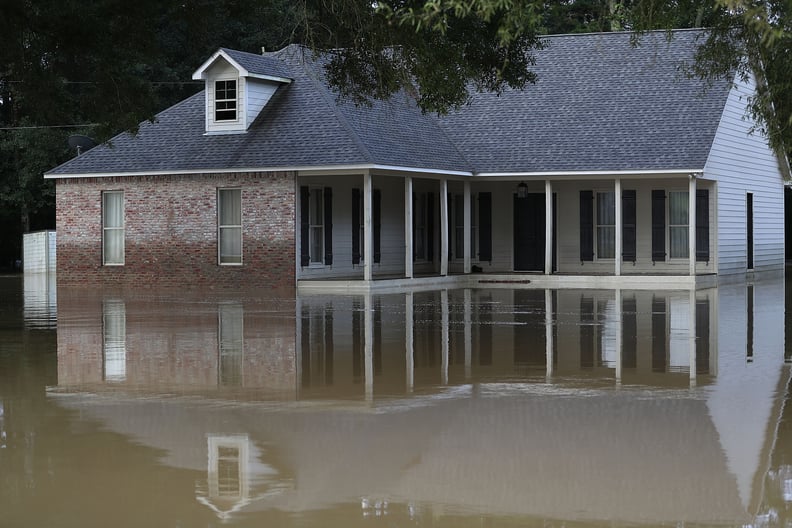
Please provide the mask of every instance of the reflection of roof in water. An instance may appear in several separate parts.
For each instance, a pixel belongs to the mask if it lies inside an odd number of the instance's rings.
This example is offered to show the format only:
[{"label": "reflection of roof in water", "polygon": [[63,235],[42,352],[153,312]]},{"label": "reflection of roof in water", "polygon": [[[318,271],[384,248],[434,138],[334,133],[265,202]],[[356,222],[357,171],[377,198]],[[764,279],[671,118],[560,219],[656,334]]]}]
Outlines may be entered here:
[{"label": "reflection of roof in water", "polygon": [[366,413],[350,407],[298,402],[277,405],[216,403],[194,399],[123,400],[107,396],[50,393],[62,406],[80,410],[84,419],[95,420],[133,440],[165,451],[164,464],[206,471],[206,434],[245,432],[256,444],[270,447],[260,464],[279,469],[281,478],[297,483],[277,494],[259,494],[260,499],[246,506],[246,511],[274,508],[290,511],[316,510],[374,495],[395,502],[445,504],[471,511],[496,515],[520,515],[571,520],[603,520],[641,522],[744,522],[750,518],[735,476],[730,471],[730,446],[721,444],[720,425],[710,414],[712,390],[574,389],[546,385],[496,384],[459,387],[441,397],[437,395],[372,402]]}]

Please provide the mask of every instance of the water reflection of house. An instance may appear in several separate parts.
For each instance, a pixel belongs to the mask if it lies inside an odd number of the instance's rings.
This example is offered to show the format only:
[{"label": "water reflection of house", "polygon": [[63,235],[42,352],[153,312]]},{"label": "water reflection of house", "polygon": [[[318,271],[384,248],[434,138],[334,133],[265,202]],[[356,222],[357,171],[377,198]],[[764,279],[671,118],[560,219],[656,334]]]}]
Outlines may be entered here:
[{"label": "water reflection of house", "polygon": [[[49,392],[55,400],[135,442],[160,449],[164,464],[207,473],[195,490],[195,499],[224,519],[241,512],[265,516],[269,511],[306,512],[358,504],[357,515],[414,508],[462,509],[473,514],[584,521],[719,523],[749,523],[763,507],[768,479],[783,480],[784,465],[771,461],[789,371],[783,368],[783,288],[771,281],[684,292],[463,290],[374,296],[300,297],[296,308],[240,299],[183,304],[124,301],[126,360],[124,379],[107,379],[107,346],[108,318],[118,317],[118,301],[61,299],[59,339],[59,389]],[[211,388],[211,400],[153,396],[192,387]],[[273,393],[299,398],[302,402],[252,405],[238,400],[268,400]],[[145,387],[150,397],[125,399],[117,388]],[[109,396],[80,393],[85,385],[113,393]]]}]

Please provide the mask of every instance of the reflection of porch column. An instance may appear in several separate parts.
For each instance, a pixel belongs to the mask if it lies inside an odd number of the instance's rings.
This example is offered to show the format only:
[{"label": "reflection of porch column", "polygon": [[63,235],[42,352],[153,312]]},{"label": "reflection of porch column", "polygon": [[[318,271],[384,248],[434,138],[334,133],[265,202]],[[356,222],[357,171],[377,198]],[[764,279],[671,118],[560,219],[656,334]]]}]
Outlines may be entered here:
[{"label": "reflection of porch column", "polygon": [[406,175],[405,180],[405,197],[404,228],[405,250],[405,278],[413,278],[413,188],[413,184],[412,177]]},{"label": "reflection of porch column", "polygon": [[365,294],[364,315],[364,365],[365,387],[365,396],[367,401],[371,401],[373,397],[373,330],[372,303],[371,294]]},{"label": "reflection of porch column", "polygon": [[448,292],[447,290],[441,290],[441,297],[442,320],[441,339],[442,363],[441,383],[444,385],[448,384],[449,351],[449,315]]},{"label": "reflection of porch column", "polygon": [[[696,335],[697,331],[696,326],[696,293],[695,288],[691,288],[689,295],[689,369],[690,387],[692,388],[696,386],[697,371],[696,366],[697,351],[696,348]],[[693,260],[695,264],[695,257]]]},{"label": "reflection of porch column", "polygon": [[[615,300],[616,304],[615,309],[616,318],[615,344],[616,366],[615,370],[616,384],[620,385],[622,380],[623,360],[622,341],[623,343],[623,298],[621,289],[616,289],[615,294]],[[620,222],[617,218],[617,229],[618,231]]]},{"label": "reflection of porch column", "polygon": [[466,180],[464,183],[464,194],[463,198],[464,202],[464,218],[463,222],[464,226],[463,232],[464,262],[464,273],[467,274],[471,273],[471,219],[471,191],[470,182]]},{"label": "reflection of porch column", "polygon": [[694,276],[696,272],[695,268],[696,262],[696,207],[696,182],[695,175],[691,175],[689,182],[689,198],[688,223],[689,231],[688,235],[689,239],[689,257],[690,275]]},{"label": "reflection of porch column", "polygon": [[413,392],[414,384],[414,323],[413,300],[413,293],[411,292],[405,294],[405,338],[406,360],[406,386],[408,394]]},{"label": "reflection of porch column", "polygon": [[545,184],[545,211],[546,215],[545,224],[545,264],[544,266],[545,274],[548,275],[552,273],[552,251],[553,253],[552,235],[554,227],[553,225],[552,196],[552,185],[550,181],[546,179]]},{"label": "reflection of porch column", "polygon": [[549,381],[552,377],[554,364],[553,359],[553,351],[554,347],[553,338],[553,303],[552,290],[548,289],[545,289],[545,320],[546,342],[546,379]]},{"label": "reflection of porch column", "polygon": [[472,353],[472,294],[470,288],[464,290],[464,346],[465,380],[469,379],[471,375]]},{"label": "reflection of porch column", "polygon": [[373,248],[372,225],[372,177],[369,171],[364,174],[364,209],[363,213],[364,233],[364,281],[372,281]]},{"label": "reflection of porch column", "polygon": [[440,249],[441,256],[440,265],[440,275],[445,277],[448,273],[448,252],[449,246],[448,227],[449,223],[448,218],[448,181],[444,177],[440,182],[440,242],[441,240]]},{"label": "reflection of porch column", "polygon": [[615,265],[614,274],[619,277],[621,273],[622,253],[622,247],[623,243],[622,238],[622,201],[621,182],[619,178],[616,178],[614,186],[615,196],[614,195],[615,205],[615,253],[614,257]]}]

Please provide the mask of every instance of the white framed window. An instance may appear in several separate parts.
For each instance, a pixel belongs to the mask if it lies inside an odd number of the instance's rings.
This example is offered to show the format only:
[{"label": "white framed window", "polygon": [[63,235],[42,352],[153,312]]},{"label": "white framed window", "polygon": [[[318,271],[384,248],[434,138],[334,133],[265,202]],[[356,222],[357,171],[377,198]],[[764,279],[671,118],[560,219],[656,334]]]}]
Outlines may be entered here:
[{"label": "white framed window", "polygon": [[218,219],[218,262],[222,265],[242,265],[242,222],[241,189],[218,189],[217,195]]},{"label": "white framed window", "polygon": [[102,196],[103,258],[103,265],[123,265],[125,261],[125,255],[124,240],[125,236],[124,191],[103,191]]},{"label": "white framed window", "polygon": [[237,121],[237,79],[231,80],[221,80],[215,81],[215,122],[226,121]]},{"label": "white framed window", "polygon": [[[453,228],[453,235],[451,250],[451,258],[458,260],[464,259],[464,194],[453,194],[451,200],[451,216]],[[477,195],[471,193],[470,200],[471,227],[470,236],[471,260],[477,260],[478,252],[478,222],[479,216]]]},{"label": "white framed window", "polygon": [[689,218],[689,193],[686,191],[671,191],[668,193],[669,213],[668,229],[670,258],[689,258],[689,230],[688,226]]},{"label": "white framed window", "polygon": [[324,265],[324,244],[325,240],[324,231],[324,194],[323,189],[318,187],[309,189],[309,212],[308,216],[309,226],[308,232],[309,240],[309,262],[311,266],[315,266]]},{"label": "white framed window", "polygon": [[605,191],[603,192],[597,192],[596,209],[596,235],[597,259],[610,259],[615,258],[615,191]]}]

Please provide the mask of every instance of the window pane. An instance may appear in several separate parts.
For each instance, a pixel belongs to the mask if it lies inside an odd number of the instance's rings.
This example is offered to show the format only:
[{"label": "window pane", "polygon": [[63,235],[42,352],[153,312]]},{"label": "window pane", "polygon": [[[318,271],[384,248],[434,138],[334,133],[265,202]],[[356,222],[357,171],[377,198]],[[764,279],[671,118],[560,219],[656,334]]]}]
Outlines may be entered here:
[{"label": "window pane", "polygon": [[220,234],[220,263],[242,263],[242,254],[241,227],[221,227],[219,232]]},{"label": "window pane", "polygon": [[242,222],[241,219],[241,189],[223,189],[218,192],[220,217],[219,226],[240,226]]},{"label": "window pane", "polygon": [[603,192],[597,194],[597,225],[615,225],[615,192]]},{"label": "window pane", "polygon": [[103,193],[104,205],[103,203],[104,225],[105,228],[118,228],[123,227],[123,192],[120,191],[116,192],[107,192]]},{"label": "window pane", "polygon": [[688,230],[688,226],[673,226],[669,228],[670,250],[670,258],[689,258]]},{"label": "window pane", "polygon": [[597,258],[615,258],[615,227],[611,226],[599,226],[597,229]]},{"label": "window pane", "polygon": [[242,236],[241,189],[219,189],[218,194],[218,232],[219,260],[221,264],[242,264]]},{"label": "window pane", "polygon": [[688,207],[689,203],[688,198],[688,192],[669,192],[669,225],[688,225]]},{"label": "window pane", "polygon": [[323,245],[324,239],[322,226],[312,226],[309,231],[310,243],[309,247],[310,249],[310,259],[312,263],[323,263]]},{"label": "window pane", "polygon": [[322,189],[311,189],[310,194],[309,219],[309,223],[314,226],[321,225],[323,224],[323,193]]},{"label": "window pane", "polygon": [[103,219],[103,262],[105,265],[110,264],[124,264],[124,195],[123,191],[113,191],[102,193],[103,207],[102,213]]}]

